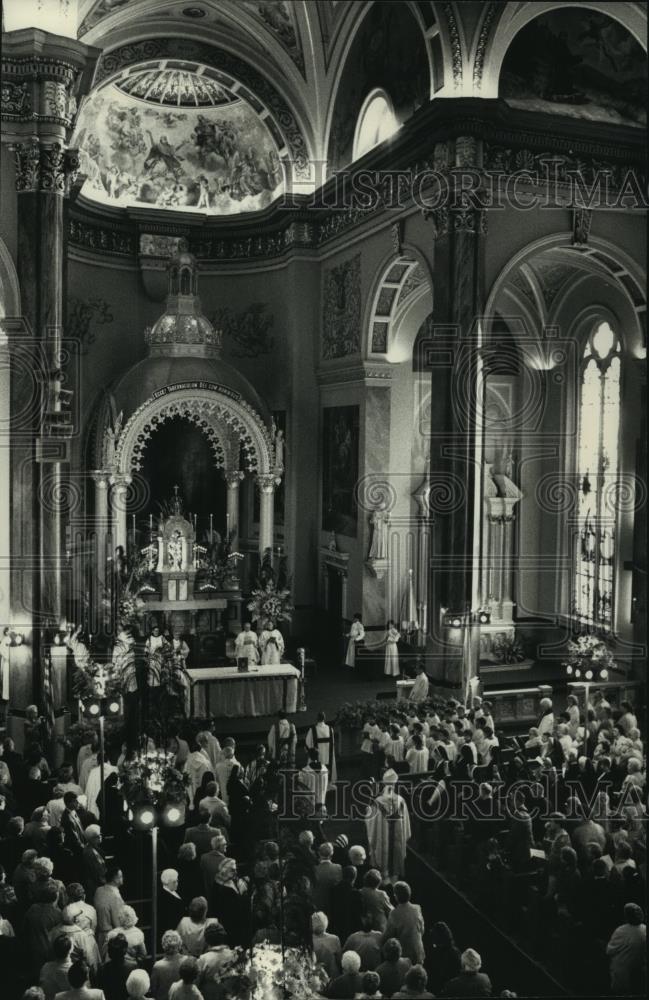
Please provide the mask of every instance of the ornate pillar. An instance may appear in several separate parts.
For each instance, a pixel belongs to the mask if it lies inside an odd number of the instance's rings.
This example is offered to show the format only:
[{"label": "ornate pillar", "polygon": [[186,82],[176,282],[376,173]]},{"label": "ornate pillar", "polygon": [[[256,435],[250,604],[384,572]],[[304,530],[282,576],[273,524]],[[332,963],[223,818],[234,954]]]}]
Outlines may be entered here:
[{"label": "ornate pillar", "polygon": [[[430,673],[444,676],[461,694],[477,671],[479,655],[479,634],[470,629],[465,643],[455,645],[443,626],[442,608],[463,613],[477,609],[480,591],[479,562],[474,556],[479,549],[480,522],[480,465],[475,459],[483,435],[477,420],[481,412],[480,389],[481,312],[484,290],[486,211],[465,201],[460,192],[452,190],[448,205],[424,212],[432,224],[434,244],[434,306],[430,338],[421,341],[421,367],[431,369],[430,475],[437,495],[441,489],[445,495],[444,502],[437,505],[439,528],[435,534],[435,561],[442,569],[430,575],[429,625],[435,630],[427,649],[434,662]],[[459,137],[436,152],[445,167],[478,165],[478,152],[473,141],[470,149]]]},{"label": "ornate pillar", "polygon": [[[14,152],[17,232],[16,262],[21,292],[21,314],[25,325],[12,362],[11,391],[12,428],[11,433],[12,524],[11,531],[14,561],[21,579],[12,579],[13,613],[18,620],[35,624],[34,665],[43,662],[50,629],[64,617],[65,598],[63,514],[70,511],[71,493],[66,484],[70,437],[73,433],[70,386],[76,384],[73,372],[63,372],[66,355],[63,344],[66,237],[65,198],[79,166],[76,152],[67,148],[78,100],[88,89],[99,51],[77,41],[32,28],[3,34],[1,69],[2,80],[1,139]],[[37,691],[41,682],[36,668],[34,680]]]},{"label": "ornate pillar", "polygon": [[226,471],[225,476],[227,487],[227,511],[226,518],[228,531],[232,538],[232,549],[236,550],[238,542],[239,526],[239,496],[240,484],[245,474],[239,470],[234,471]]},{"label": "ornate pillar", "polygon": [[512,625],[514,604],[512,591],[513,563],[513,525],[515,517],[514,508],[520,498],[486,497],[485,501],[487,510],[488,538],[487,543],[487,570],[488,592],[483,603],[488,604],[494,622]]},{"label": "ornate pillar", "polygon": [[131,477],[124,474],[116,474],[111,477],[111,502],[113,526],[113,543],[115,548],[122,546],[126,554],[127,548],[127,501],[128,487],[131,481]]},{"label": "ornate pillar", "polygon": [[98,597],[100,601],[106,586],[106,577],[108,546],[108,536],[110,528],[110,521],[108,513],[108,492],[110,484],[110,474],[103,470],[96,470],[91,473],[95,486],[95,501],[96,579],[98,590]]},{"label": "ornate pillar", "polygon": [[277,481],[275,474],[262,474],[257,476],[257,483],[260,493],[260,516],[259,539],[259,553],[262,558],[265,550],[273,547],[274,531],[274,498]]}]

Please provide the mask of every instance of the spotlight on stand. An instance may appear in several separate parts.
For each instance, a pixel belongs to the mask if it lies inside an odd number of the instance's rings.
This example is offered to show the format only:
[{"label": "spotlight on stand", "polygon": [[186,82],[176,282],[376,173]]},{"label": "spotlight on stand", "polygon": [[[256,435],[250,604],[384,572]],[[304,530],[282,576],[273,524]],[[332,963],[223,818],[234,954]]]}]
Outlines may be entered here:
[{"label": "spotlight on stand", "polygon": [[483,609],[478,612],[478,620],[479,624],[484,625],[488,625],[490,622],[491,616],[489,611]]},{"label": "spotlight on stand", "polygon": [[117,717],[121,715],[123,711],[121,697],[105,698],[105,713],[106,717]]},{"label": "spotlight on stand", "polygon": [[444,618],[444,624],[448,627],[458,629],[462,627],[463,622],[463,618],[461,614],[456,612],[447,611]]},{"label": "spotlight on stand", "polygon": [[185,818],[185,810],[183,805],[173,804],[169,804],[164,809],[162,817],[163,823],[168,826],[179,826],[183,825]]},{"label": "spotlight on stand", "polygon": [[157,826],[158,815],[156,809],[148,803],[138,805],[133,808],[133,823],[136,829],[144,831],[148,831]]},{"label": "spotlight on stand", "polygon": [[86,698],[82,700],[83,714],[86,718],[97,719],[102,715],[102,710],[101,699],[97,698]]}]

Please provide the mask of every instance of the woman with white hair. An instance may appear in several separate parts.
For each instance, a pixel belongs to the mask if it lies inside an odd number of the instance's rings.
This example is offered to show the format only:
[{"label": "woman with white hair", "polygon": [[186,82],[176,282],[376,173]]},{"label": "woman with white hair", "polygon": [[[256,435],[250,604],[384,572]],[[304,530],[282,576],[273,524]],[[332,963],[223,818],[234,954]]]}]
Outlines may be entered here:
[{"label": "woman with white hair", "polygon": [[488,975],[481,971],[482,960],[480,956],[474,949],[468,948],[461,954],[461,971],[459,975],[447,982],[443,989],[443,995],[447,997],[492,996],[492,985]]},{"label": "woman with white hair", "polygon": [[30,820],[26,824],[24,830],[24,836],[29,845],[40,852],[45,852],[47,845],[47,835],[51,827],[49,809],[45,806],[39,806],[32,812]]},{"label": "woman with white hair", "polygon": [[210,910],[216,915],[227,932],[230,945],[235,946],[246,946],[250,936],[250,911],[247,881],[238,876],[236,860],[226,857],[222,862],[216,874],[212,890]]},{"label": "woman with white hair", "polygon": [[343,953],[341,960],[342,974],[330,982],[327,988],[327,996],[339,1000],[346,1000],[351,997],[355,997],[362,990],[362,977],[360,973],[361,959],[357,952],[349,950]]},{"label": "woman with white hair", "polygon": [[146,953],[146,949],[144,935],[141,929],[137,927],[138,917],[135,911],[131,906],[125,905],[120,911],[118,915],[118,926],[110,930],[106,937],[106,942],[118,934],[123,934],[127,941],[128,945],[128,955],[138,961],[144,960]]},{"label": "woman with white hair", "polygon": [[327,932],[328,924],[328,918],[324,912],[318,911],[312,915],[311,920],[313,950],[317,961],[322,964],[330,978],[334,978],[340,973],[341,944],[338,936]]},{"label": "woman with white hair", "polygon": [[52,932],[50,936],[52,941],[61,934],[65,934],[70,937],[75,954],[80,954],[82,958],[94,975],[101,963],[100,952],[93,931],[93,927],[90,919],[82,903],[77,902],[68,904],[62,911],[63,923]]},{"label": "woman with white hair", "polygon": [[155,1000],[168,1000],[168,995],[171,985],[179,979],[179,968],[183,959],[182,950],[182,939],[176,930],[166,930],[162,936],[162,944],[163,957],[154,963],[151,974],[151,993]]},{"label": "woman with white hair", "polygon": [[127,995],[130,1000],[144,1000],[148,995],[150,987],[150,979],[148,973],[142,969],[134,969],[128,976],[125,984]]},{"label": "woman with white hair", "polygon": [[540,714],[540,718],[537,727],[540,738],[547,734],[551,734],[554,729],[555,723],[555,719],[553,711],[553,705],[551,699],[546,697],[541,699],[539,704]]}]

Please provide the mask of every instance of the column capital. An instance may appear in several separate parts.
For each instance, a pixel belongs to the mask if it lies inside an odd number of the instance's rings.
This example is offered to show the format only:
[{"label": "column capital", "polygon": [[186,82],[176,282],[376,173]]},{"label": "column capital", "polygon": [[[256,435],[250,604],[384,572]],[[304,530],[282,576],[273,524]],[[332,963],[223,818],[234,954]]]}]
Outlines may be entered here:
[{"label": "column capital", "polygon": [[123,490],[127,488],[132,481],[131,475],[127,473],[110,473],[109,478],[110,484],[117,490]]},{"label": "column capital", "polygon": [[110,484],[111,473],[107,470],[91,470],[90,475],[97,487],[107,489]]},{"label": "column capital", "polygon": [[35,137],[23,142],[11,144],[10,149],[14,153],[16,190],[20,193],[25,192],[42,192],[66,195],[79,172],[79,155],[76,149],[67,149],[59,142],[44,145]]},{"label": "column capital", "polygon": [[234,489],[239,487],[240,483],[244,478],[244,473],[240,470],[228,470],[224,472],[224,476],[229,489]]},{"label": "column capital", "polygon": [[269,474],[257,474],[257,485],[261,493],[273,493],[280,481],[274,473]]}]

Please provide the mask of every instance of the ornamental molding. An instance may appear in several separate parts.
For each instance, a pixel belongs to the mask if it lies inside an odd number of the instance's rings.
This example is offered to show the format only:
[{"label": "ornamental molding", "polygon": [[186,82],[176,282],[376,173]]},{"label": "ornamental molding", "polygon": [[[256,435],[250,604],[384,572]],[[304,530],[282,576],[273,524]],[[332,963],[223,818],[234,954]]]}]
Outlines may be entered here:
[{"label": "ornamental molding", "polygon": [[349,365],[344,367],[334,367],[320,368],[316,374],[318,383],[322,386],[330,386],[347,385],[351,383],[362,383],[370,387],[376,387],[389,388],[393,375],[393,368],[388,362],[383,365],[361,363]]},{"label": "ornamental molding", "polygon": [[283,137],[291,159],[295,177],[302,180],[311,180],[311,164],[308,146],[297,118],[282,95],[264,75],[242,59],[230,52],[217,46],[195,41],[187,38],[161,37],[125,44],[102,54],[98,63],[94,81],[96,86],[123,69],[138,63],[167,58],[189,60],[202,63],[231,75],[251,91],[267,108],[275,125]]},{"label": "ornamental molding", "polygon": [[453,4],[448,2],[442,4],[442,8],[444,13],[447,25],[451,49],[453,76],[455,86],[459,87],[462,81],[463,69],[462,46]]},{"label": "ornamental molding", "polygon": [[126,423],[116,446],[115,457],[116,468],[120,474],[127,475],[140,468],[148,440],[161,423],[178,416],[195,423],[210,437],[217,465],[223,468],[232,467],[237,457],[231,453],[233,440],[243,448],[245,465],[250,473],[271,474],[273,463],[273,448],[269,433],[260,415],[236,393],[224,386],[208,383],[192,382],[164,387],[139,406]]},{"label": "ornamental molding", "polygon": [[481,90],[485,58],[487,46],[492,32],[492,27],[499,8],[499,4],[495,2],[489,2],[481,24],[474,61],[473,72],[473,80],[474,86],[477,90]]}]

